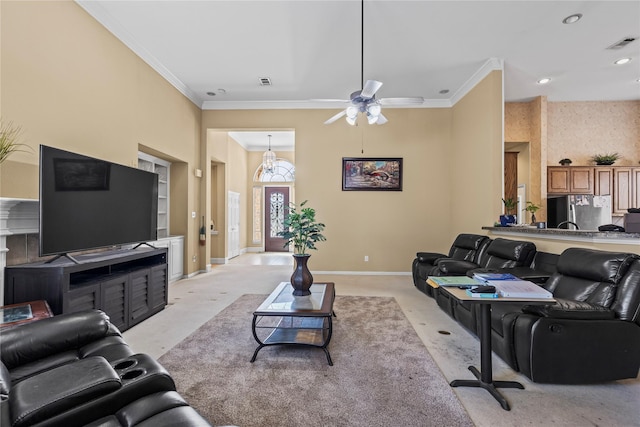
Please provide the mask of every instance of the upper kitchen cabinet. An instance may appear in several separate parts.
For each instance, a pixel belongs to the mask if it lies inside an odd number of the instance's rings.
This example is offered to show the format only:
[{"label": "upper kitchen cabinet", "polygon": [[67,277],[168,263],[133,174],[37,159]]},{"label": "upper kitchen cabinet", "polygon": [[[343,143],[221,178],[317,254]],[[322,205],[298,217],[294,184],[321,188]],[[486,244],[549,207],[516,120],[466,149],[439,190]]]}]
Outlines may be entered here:
[{"label": "upper kitchen cabinet", "polygon": [[594,167],[589,167],[550,166],[547,170],[547,193],[552,194],[594,194]]},{"label": "upper kitchen cabinet", "polygon": [[620,167],[614,167],[614,174],[613,215],[622,215],[628,213],[628,208],[640,207],[640,168]]}]

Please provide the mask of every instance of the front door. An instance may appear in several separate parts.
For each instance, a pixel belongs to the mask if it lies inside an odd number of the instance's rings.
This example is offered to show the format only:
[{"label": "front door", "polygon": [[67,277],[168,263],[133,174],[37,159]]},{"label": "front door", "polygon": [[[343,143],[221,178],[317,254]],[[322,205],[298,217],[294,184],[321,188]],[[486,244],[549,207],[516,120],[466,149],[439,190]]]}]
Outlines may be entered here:
[{"label": "front door", "polygon": [[265,252],[288,252],[289,248],[285,246],[285,240],[277,234],[284,229],[284,221],[286,210],[289,204],[289,187],[265,187],[265,221]]}]

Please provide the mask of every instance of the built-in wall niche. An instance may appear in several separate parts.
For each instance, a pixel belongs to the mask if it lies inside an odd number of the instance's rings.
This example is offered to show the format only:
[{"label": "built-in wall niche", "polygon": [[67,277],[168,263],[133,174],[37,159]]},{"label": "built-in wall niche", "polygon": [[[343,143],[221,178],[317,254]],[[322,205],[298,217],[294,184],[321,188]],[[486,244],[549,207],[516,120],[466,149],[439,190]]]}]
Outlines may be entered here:
[{"label": "built-in wall niche", "polygon": [[155,173],[159,176],[158,193],[158,217],[157,238],[159,239],[168,237],[170,235],[169,224],[170,200],[169,202],[170,174],[170,169],[171,163],[167,161],[145,153],[138,152],[138,168],[147,171]]}]

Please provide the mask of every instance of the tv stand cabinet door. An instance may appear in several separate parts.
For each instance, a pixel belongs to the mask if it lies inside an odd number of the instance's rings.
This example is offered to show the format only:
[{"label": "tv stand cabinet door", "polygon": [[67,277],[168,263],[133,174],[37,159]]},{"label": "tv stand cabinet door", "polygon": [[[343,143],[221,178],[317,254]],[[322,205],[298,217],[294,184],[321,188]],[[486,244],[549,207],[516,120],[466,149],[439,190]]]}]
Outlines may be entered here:
[{"label": "tv stand cabinet door", "polygon": [[63,313],[70,313],[96,309],[101,309],[101,301],[100,284],[94,284],[92,285],[86,285],[70,291],[64,294],[63,309]]},{"label": "tv stand cabinet door", "polygon": [[114,325],[121,331],[128,329],[129,325],[129,301],[127,297],[127,292],[129,281],[129,275],[124,275],[102,282],[100,288],[101,293],[102,309],[110,318],[110,322]]},{"label": "tv stand cabinet door", "polygon": [[130,273],[129,278],[129,326],[131,327],[150,316],[152,312],[152,295],[150,291],[151,275],[151,269],[147,268]]},{"label": "tv stand cabinet door", "polygon": [[161,265],[158,265],[151,268],[150,288],[151,298],[151,308],[153,313],[156,313],[164,309],[168,301],[168,267],[166,263]]}]

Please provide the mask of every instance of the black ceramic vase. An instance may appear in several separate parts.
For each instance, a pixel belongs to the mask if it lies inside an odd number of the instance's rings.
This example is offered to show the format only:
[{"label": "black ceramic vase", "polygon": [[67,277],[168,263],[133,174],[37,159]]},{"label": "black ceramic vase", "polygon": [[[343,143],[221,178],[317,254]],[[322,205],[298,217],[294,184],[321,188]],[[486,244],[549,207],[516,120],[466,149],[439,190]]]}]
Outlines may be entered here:
[{"label": "black ceramic vase", "polygon": [[307,263],[310,256],[309,254],[300,255],[298,254],[293,255],[295,262],[295,268],[290,280],[291,280],[291,284],[294,289],[293,295],[298,296],[311,295],[310,288],[313,282],[313,277],[307,266]]}]

